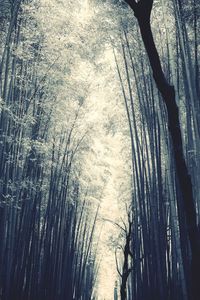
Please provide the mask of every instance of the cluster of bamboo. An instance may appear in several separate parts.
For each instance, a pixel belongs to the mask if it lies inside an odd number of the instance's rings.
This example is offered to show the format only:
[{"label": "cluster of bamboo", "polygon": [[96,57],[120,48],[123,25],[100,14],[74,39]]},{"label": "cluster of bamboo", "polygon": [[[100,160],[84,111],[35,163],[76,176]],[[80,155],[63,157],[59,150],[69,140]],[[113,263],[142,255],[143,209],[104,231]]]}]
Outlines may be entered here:
[{"label": "cluster of bamboo", "polygon": [[[176,31],[176,39],[173,43],[165,20],[166,8],[163,1],[162,7],[163,13],[163,24],[166,35],[166,48],[159,47],[160,52],[165,54],[165,61],[167,65],[165,78],[151,32],[150,17],[153,1],[142,0],[137,2],[129,0],[129,4],[138,20],[140,31],[149,60],[144,55],[139,36],[135,44],[133,37],[133,28],[124,29],[121,39],[121,53],[124,66],[120,64],[120,60],[115,50],[115,59],[128,118],[132,148],[133,182],[132,205],[132,218],[128,217],[129,226],[126,232],[123,265],[121,275],[121,299],[167,299],[199,299],[199,256],[200,252],[198,227],[200,207],[199,196],[199,114],[200,110],[199,99],[199,72],[197,54],[198,41],[197,36],[197,2],[192,3],[193,9],[189,10],[190,17],[186,18],[185,8],[181,1],[175,0],[170,3]],[[177,93],[177,101],[172,86],[168,84],[167,80],[174,85]],[[179,108],[181,126],[178,119],[178,112],[177,103]],[[160,95],[153,84],[155,80]],[[192,37],[192,42],[188,37],[188,31]],[[188,171],[191,175],[193,187]],[[126,292],[126,282],[128,287]]]},{"label": "cluster of bamboo", "polygon": [[38,74],[41,62],[40,54],[41,44],[37,40],[31,47],[31,58],[24,57],[16,54],[15,50],[24,37],[21,33],[26,26],[27,19],[23,19],[22,3],[27,1],[14,0],[14,1],[1,1],[1,35],[2,48],[0,66],[0,90],[1,94],[0,133],[0,270],[0,299],[4,300],[53,299],[91,299],[97,270],[95,262],[96,252],[92,250],[94,231],[97,215],[91,219],[86,194],[85,199],[81,199],[80,192],[79,178],[74,171],[74,157],[80,143],[72,144],[77,114],[71,127],[61,132],[59,138],[53,133],[51,118],[52,102],[48,107],[48,83],[45,78]]}]

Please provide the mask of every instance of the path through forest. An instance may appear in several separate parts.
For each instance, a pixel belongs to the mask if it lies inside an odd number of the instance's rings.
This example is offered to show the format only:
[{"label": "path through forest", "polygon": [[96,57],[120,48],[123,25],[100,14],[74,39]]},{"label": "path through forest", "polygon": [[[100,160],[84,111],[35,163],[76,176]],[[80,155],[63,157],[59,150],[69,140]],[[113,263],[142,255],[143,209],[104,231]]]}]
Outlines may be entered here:
[{"label": "path through forest", "polygon": [[200,263],[199,256],[200,192],[199,178],[200,156],[199,132],[200,124],[200,68],[199,64],[200,34],[200,6],[197,0],[139,0],[79,0],[75,2],[70,0],[0,0],[0,300],[114,300],[199,300],[199,277]]}]

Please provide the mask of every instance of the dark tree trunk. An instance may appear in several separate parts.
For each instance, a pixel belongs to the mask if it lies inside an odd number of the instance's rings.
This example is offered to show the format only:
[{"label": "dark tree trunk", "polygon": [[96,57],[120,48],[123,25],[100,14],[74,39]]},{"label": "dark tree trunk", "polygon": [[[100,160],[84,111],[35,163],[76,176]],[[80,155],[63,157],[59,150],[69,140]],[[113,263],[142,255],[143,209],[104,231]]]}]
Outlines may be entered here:
[{"label": "dark tree trunk", "polygon": [[188,170],[184,156],[182,139],[179,118],[178,108],[176,103],[174,87],[168,84],[162,69],[160,60],[154,41],[151,29],[150,21],[150,17],[153,1],[141,0],[138,2],[133,1],[127,1],[127,2],[133,10],[138,22],[141,34],[150,63],[153,72],[153,76],[159,91],[167,108],[168,116],[168,125],[172,143],[177,177],[181,191],[181,199],[184,205],[188,235],[190,243],[192,256],[191,273],[192,299],[199,299],[200,291],[200,285],[198,281],[200,277],[200,248],[198,227],[196,218],[195,201],[193,196],[193,192],[191,178],[188,172]]},{"label": "dark tree trunk", "polygon": [[127,300],[127,282],[130,272],[131,274],[132,268],[133,267],[129,267],[129,257],[133,258],[133,255],[131,251],[131,243],[132,225],[133,223],[130,216],[130,213],[128,213],[128,229],[125,228],[126,236],[126,242],[124,247],[123,256],[124,256],[123,260],[122,273],[119,273],[121,277],[120,293],[121,299],[122,300]]}]

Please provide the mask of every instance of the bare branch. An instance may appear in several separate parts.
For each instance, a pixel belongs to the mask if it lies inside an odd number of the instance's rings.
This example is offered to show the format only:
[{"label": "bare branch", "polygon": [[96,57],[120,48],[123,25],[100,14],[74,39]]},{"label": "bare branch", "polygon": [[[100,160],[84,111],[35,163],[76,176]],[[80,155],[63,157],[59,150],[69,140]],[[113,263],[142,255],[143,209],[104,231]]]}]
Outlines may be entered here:
[{"label": "bare branch", "polygon": [[102,218],[102,220],[109,222],[121,229],[121,230],[125,232],[126,235],[126,230],[121,226],[117,223],[113,221],[108,219]]},{"label": "bare branch", "polygon": [[122,273],[120,272],[117,258],[117,249],[115,249],[115,259],[117,271],[120,276],[121,277],[122,277]]},{"label": "bare branch", "polygon": [[126,236],[128,232],[126,224],[122,218],[120,218],[122,223],[123,223],[124,227],[125,230],[124,231],[126,232]]}]

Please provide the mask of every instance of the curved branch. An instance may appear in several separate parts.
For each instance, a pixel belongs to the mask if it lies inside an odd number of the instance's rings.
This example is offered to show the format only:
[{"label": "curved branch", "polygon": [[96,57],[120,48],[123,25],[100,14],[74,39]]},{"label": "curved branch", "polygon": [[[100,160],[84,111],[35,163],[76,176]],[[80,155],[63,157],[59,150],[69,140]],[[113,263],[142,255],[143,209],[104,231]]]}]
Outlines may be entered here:
[{"label": "curved branch", "polygon": [[121,230],[125,232],[126,235],[126,230],[121,226],[117,223],[111,220],[104,218],[101,219],[104,221],[106,221],[111,223],[121,229]]},{"label": "curved branch", "polygon": [[120,272],[117,258],[117,249],[115,249],[115,259],[117,271],[120,276],[121,277],[122,277],[122,273]]}]

